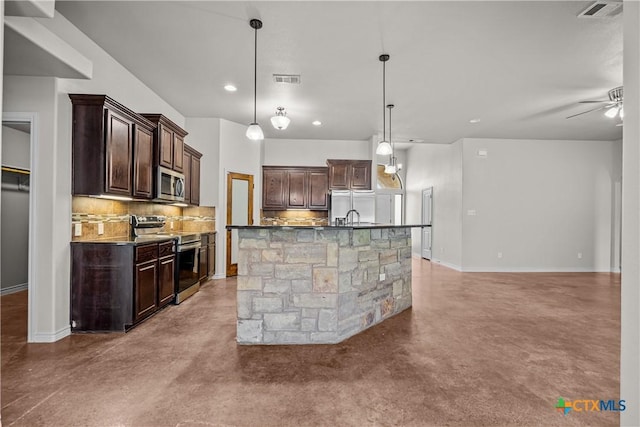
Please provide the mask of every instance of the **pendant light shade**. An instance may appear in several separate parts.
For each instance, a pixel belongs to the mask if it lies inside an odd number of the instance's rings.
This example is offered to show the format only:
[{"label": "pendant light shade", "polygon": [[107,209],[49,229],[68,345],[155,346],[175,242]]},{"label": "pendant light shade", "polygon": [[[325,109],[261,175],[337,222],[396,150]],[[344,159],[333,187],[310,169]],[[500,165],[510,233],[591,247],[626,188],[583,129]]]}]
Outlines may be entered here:
[{"label": "pendant light shade", "polygon": [[391,149],[390,158],[389,164],[385,166],[384,172],[387,174],[394,174],[397,172],[396,159],[394,151],[394,147],[392,142],[391,129],[391,112],[394,107],[394,104],[390,104],[385,107],[389,109],[389,140]]},{"label": "pendant light shade", "polygon": [[255,19],[251,19],[249,23],[254,30],[254,111],[253,122],[249,126],[246,131],[246,135],[248,139],[258,141],[264,139],[264,134],[260,126],[257,122],[256,116],[257,90],[257,30],[262,28],[262,21]]},{"label": "pendant light shade", "polygon": [[264,139],[264,134],[259,124],[257,123],[251,123],[247,129],[246,134],[247,138],[251,140],[256,140],[256,141]]},{"label": "pendant light shade", "polygon": [[383,54],[379,56],[379,58],[383,65],[382,93],[383,95],[383,130],[382,141],[378,145],[376,149],[376,155],[388,155],[392,154],[392,148],[390,144],[385,140],[386,136],[386,75],[386,63],[390,57],[388,54]]},{"label": "pendant light shade", "polygon": [[271,117],[271,122],[274,127],[279,130],[285,130],[290,123],[290,119],[286,116],[286,112],[284,111],[284,107],[277,107],[277,111],[275,116]]}]

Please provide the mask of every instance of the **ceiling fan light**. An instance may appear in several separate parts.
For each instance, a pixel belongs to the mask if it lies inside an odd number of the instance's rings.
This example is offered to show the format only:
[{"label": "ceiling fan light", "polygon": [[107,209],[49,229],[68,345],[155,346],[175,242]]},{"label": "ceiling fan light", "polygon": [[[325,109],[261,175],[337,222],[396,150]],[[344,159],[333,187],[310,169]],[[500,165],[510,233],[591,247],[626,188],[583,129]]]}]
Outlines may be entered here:
[{"label": "ceiling fan light", "polygon": [[609,118],[613,118],[617,115],[618,111],[618,108],[619,107],[615,106],[609,109],[605,112],[605,116]]},{"label": "ceiling fan light", "polygon": [[246,133],[246,137],[251,140],[257,141],[265,139],[264,138],[264,134],[259,124],[254,122],[255,123],[251,123],[247,129]]},{"label": "ceiling fan light", "polygon": [[378,144],[378,145],[376,149],[376,154],[379,155],[388,155],[392,154],[392,148],[388,141],[383,141]]},{"label": "ceiling fan light", "polygon": [[625,118],[624,117],[624,110],[622,106],[619,111],[620,120],[621,119]]}]

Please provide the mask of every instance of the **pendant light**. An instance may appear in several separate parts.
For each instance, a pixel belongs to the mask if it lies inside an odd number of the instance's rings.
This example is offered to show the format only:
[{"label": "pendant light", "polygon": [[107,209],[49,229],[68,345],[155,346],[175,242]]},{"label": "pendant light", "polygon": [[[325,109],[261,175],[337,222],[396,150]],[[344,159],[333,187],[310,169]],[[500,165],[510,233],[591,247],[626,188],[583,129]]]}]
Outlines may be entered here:
[{"label": "pendant light", "polygon": [[279,130],[284,130],[289,126],[290,120],[286,115],[284,107],[277,107],[277,111],[275,116],[271,117],[271,122],[274,127]]},{"label": "pendant light", "polygon": [[390,144],[385,140],[386,134],[386,126],[385,128],[386,120],[386,80],[386,63],[390,57],[388,54],[383,54],[379,56],[379,58],[383,65],[383,80],[382,85],[383,91],[383,132],[382,141],[378,145],[376,149],[376,154],[381,155],[388,155],[392,154],[392,148]]},{"label": "pendant light", "polygon": [[257,122],[256,115],[257,81],[257,30],[262,28],[262,21],[255,19],[251,19],[249,23],[252,29],[253,28],[255,32],[254,41],[254,112],[253,121],[247,129],[246,134],[247,138],[251,140],[259,141],[264,139],[264,135],[262,130],[260,126]]},{"label": "pendant light", "polygon": [[392,150],[390,154],[390,160],[389,164],[385,166],[384,172],[387,174],[394,174],[398,171],[396,164],[397,158],[396,160],[391,134],[391,111],[394,107],[394,104],[390,104],[386,106],[389,110],[389,142]]}]

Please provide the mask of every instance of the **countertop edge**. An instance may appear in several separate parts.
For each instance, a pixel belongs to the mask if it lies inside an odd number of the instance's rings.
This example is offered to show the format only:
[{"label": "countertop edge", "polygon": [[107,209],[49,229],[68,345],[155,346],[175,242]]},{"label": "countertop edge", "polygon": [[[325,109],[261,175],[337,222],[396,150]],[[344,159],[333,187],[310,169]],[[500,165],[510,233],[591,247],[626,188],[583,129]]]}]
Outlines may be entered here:
[{"label": "countertop edge", "polygon": [[371,229],[394,228],[417,228],[432,227],[428,224],[406,224],[402,225],[382,224],[362,224],[364,225],[342,226],[338,226],[328,225],[324,226],[310,225],[228,225],[224,228],[228,230],[235,229],[284,229],[282,230],[291,229],[304,229],[323,230],[327,229],[334,230],[344,230]]}]

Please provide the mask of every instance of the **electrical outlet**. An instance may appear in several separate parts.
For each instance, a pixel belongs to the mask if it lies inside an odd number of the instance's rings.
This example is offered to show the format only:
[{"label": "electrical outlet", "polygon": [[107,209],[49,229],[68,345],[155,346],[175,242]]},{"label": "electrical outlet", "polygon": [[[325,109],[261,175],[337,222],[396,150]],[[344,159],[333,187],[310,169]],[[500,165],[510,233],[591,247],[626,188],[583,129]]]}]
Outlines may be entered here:
[{"label": "electrical outlet", "polygon": [[386,278],[386,274],[384,273],[380,273],[379,278],[380,281],[384,281]]},{"label": "electrical outlet", "polygon": [[99,222],[98,225],[98,235],[103,235],[104,233],[104,224],[103,222]]},{"label": "electrical outlet", "polygon": [[170,221],[170,229],[173,230],[174,228],[174,222],[172,221]]},{"label": "electrical outlet", "polygon": [[444,247],[441,247],[440,249],[440,253],[443,254],[444,252]]},{"label": "electrical outlet", "polygon": [[476,211],[477,210],[471,209],[467,211],[467,215],[470,216],[475,216],[477,214]]},{"label": "electrical outlet", "polygon": [[82,224],[80,223],[76,223],[74,226],[74,236],[81,236],[82,234]]},{"label": "electrical outlet", "polygon": [[497,258],[501,259],[503,256],[502,252],[498,252],[497,254]]},{"label": "electrical outlet", "polygon": [[582,254],[580,251],[577,255],[578,260],[579,259],[582,259]]}]

